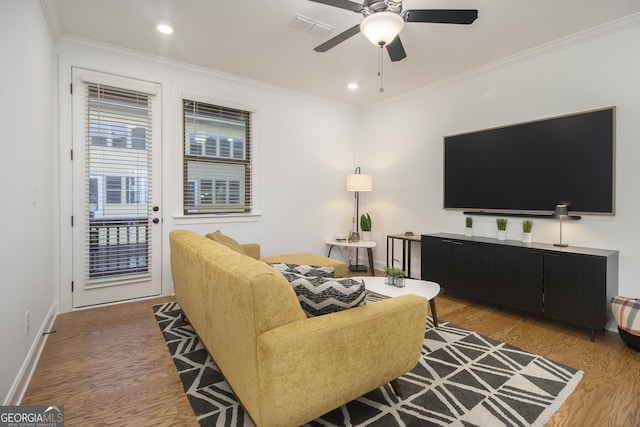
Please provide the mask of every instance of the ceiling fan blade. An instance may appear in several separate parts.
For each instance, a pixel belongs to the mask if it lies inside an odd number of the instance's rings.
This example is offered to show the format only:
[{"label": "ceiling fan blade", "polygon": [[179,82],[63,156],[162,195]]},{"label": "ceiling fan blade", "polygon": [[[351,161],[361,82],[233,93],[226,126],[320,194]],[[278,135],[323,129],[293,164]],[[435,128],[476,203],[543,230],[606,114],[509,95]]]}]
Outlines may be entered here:
[{"label": "ceiling fan blade", "polygon": [[313,49],[317,52],[325,52],[346,40],[359,33],[360,32],[360,28],[359,24],[358,24],[341,33],[318,46]]},{"label": "ceiling fan blade", "polygon": [[392,62],[396,62],[403,59],[407,56],[402,43],[399,36],[396,36],[393,41],[386,46],[389,55]]},{"label": "ceiling fan blade", "polygon": [[468,9],[457,9],[453,10],[443,9],[426,9],[424,10],[405,10],[402,14],[406,22],[436,23],[457,24],[471,24],[478,18],[478,10]]},{"label": "ceiling fan blade", "polygon": [[343,9],[355,12],[361,12],[363,8],[362,5],[348,0],[309,0],[311,1]]}]

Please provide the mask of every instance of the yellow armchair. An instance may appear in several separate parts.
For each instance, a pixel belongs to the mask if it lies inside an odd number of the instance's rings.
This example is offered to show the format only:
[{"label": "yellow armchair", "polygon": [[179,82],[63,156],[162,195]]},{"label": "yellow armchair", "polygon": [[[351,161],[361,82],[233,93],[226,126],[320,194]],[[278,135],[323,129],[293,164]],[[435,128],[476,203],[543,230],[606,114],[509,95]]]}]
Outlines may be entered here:
[{"label": "yellow armchair", "polygon": [[216,230],[215,232],[207,234],[206,237],[224,245],[231,249],[255,259],[268,263],[282,263],[306,265],[327,266],[333,267],[335,272],[334,276],[338,278],[346,276],[348,269],[346,263],[338,260],[311,253],[296,253],[277,255],[261,258],[260,249],[260,245],[256,243],[240,244],[232,238]]}]

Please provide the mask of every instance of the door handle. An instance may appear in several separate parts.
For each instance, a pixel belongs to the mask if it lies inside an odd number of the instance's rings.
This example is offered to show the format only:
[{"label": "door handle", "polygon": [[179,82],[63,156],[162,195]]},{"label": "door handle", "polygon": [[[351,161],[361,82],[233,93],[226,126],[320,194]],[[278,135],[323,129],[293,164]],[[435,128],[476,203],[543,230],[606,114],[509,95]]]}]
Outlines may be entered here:
[{"label": "door handle", "polygon": [[159,218],[153,218],[152,222],[155,224],[158,224],[160,222]]},{"label": "door handle", "polygon": [[159,207],[157,206],[153,206],[152,209],[154,212],[158,212],[159,211]]}]

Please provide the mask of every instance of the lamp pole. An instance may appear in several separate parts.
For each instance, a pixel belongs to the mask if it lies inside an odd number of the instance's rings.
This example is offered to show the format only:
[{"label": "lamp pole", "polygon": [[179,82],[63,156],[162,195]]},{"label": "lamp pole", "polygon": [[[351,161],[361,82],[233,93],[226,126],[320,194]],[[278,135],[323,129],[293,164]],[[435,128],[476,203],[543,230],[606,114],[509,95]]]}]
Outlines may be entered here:
[{"label": "lamp pole", "polygon": [[[371,175],[361,174],[360,167],[356,167],[354,173],[354,174],[347,176],[347,180],[346,191],[354,191],[354,215],[352,219],[353,224],[351,238],[355,237],[358,241],[360,239],[359,232],[359,191],[372,191],[372,179]],[[366,267],[357,265],[359,254],[358,247],[356,247],[355,260],[355,264],[350,266],[351,271],[366,271]]]}]

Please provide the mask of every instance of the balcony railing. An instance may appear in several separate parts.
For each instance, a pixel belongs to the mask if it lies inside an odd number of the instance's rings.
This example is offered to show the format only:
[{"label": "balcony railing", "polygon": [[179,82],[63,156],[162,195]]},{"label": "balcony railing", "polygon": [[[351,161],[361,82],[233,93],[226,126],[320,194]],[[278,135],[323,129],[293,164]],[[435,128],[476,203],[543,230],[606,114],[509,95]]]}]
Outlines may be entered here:
[{"label": "balcony railing", "polygon": [[149,220],[145,218],[99,219],[91,218],[89,225],[89,278],[93,279],[123,275],[145,273],[149,272]]}]

